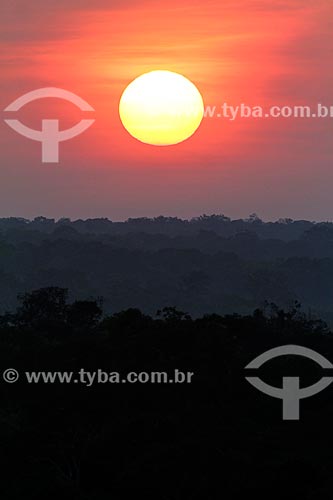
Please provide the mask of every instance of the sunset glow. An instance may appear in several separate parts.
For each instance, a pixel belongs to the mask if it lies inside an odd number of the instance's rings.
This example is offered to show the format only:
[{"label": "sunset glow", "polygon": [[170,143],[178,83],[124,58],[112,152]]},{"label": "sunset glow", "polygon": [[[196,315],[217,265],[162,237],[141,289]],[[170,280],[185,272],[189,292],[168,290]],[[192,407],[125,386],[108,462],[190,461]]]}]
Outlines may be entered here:
[{"label": "sunset glow", "polygon": [[[333,180],[331,143],[326,119],[237,119],[233,121],[205,116],[195,134],[175,147],[154,147],[143,142],[177,142],[195,130],[201,114],[178,136],[165,138],[160,132],[144,134],[134,131],[140,140],[134,140],[125,127],[132,128],[133,114],[119,117],[119,103],[124,91],[138,76],[161,69],[183,75],[199,89],[205,106],[238,105],[242,103],[252,106],[330,105],[333,77],[331,67],[331,6],[328,0],[307,3],[302,0],[277,0],[272,4],[264,0],[206,1],[191,0],[163,2],[126,0],[110,2],[105,0],[73,2],[64,1],[6,2],[0,7],[2,91],[0,97],[2,111],[21,95],[41,87],[57,87],[75,93],[95,108],[95,124],[86,133],[62,145],[60,168],[46,171],[41,163],[39,144],[19,136],[5,124],[4,119],[16,118],[29,127],[40,130],[42,119],[59,119],[61,130],[69,128],[86,117],[70,104],[50,99],[29,104],[14,117],[3,114],[0,137],[0,145],[3,167],[0,178],[3,189],[0,205],[3,214],[40,214],[41,207],[48,206],[46,215],[60,216],[64,213],[74,216],[108,215],[113,218],[163,214],[192,216],[204,210],[210,213],[223,211],[234,216],[244,216],[255,210],[269,217],[297,216],[320,217],[330,213],[331,197],[330,180]],[[26,189],[25,175],[36,188]],[[61,214],[57,206],[61,197],[63,206]],[[16,204],[17,192],[24,193]],[[320,194],[320,204],[315,201]]]},{"label": "sunset glow", "polygon": [[153,145],[162,146],[172,145],[182,142],[192,136],[199,126],[202,120],[204,112],[203,100],[198,90],[191,82],[181,75],[167,71],[153,71],[137,78],[128,86],[121,97],[119,110],[121,119],[124,126],[131,135],[142,142]]}]

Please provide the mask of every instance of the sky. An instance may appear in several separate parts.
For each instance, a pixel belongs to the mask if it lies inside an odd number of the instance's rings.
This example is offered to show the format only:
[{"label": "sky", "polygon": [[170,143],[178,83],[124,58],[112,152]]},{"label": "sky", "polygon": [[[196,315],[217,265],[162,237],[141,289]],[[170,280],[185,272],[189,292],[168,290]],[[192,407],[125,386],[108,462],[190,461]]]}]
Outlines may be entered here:
[{"label": "sky", "polygon": [[[178,145],[161,147],[144,144],[131,137],[122,125],[118,110],[120,97],[129,83],[146,72],[163,69],[180,73],[192,81],[201,93],[205,106],[261,106],[265,111],[272,106],[310,106],[315,112],[318,104],[333,106],[333,47],[332,28],[333,12],[331,0],[197,0],[33,0],[2,0],[0,6],[0,217],[17,216],[31,218],[36,216],[81,218],[108,217],[113,220],[122,220],[132,217],[167,215],[188,218],[202,214],[223,213],[233,218],[245,217],[254,212],[267,221],[287,217],[296,219],[333,220],[333,118],[222,118],[206,116],[192,137]],[[59,163],[42,163],[41,144],[15,133],[3,120],[14,117],[29,127],[40,130],[43,119],[60,119],[61,129],[67,129],[82,119],[94,118],[95,122],[88,130],[71,140],[61,143]],[[61,99],[42,99],[27,104],[14,114],[4,109],[23,94],[44,87],[55,87],[74,92],[96,110],[88,113]]]}]

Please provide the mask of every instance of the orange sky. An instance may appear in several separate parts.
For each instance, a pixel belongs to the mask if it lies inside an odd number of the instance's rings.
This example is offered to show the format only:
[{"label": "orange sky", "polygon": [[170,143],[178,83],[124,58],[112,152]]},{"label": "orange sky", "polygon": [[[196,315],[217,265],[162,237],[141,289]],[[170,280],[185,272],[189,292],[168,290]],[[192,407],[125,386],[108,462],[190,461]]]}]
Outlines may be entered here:
[{"label": "orange sky", "polygon": [[[2,122],[0,126],[1,165],[0,180],[0,215],[38,215],[84,217],[105,215],[117,220],[132,216],[168,214],[183,216],[217,212],[239,217],[255,211],[264,217],[290,217],[329,218],[332,206],[330,191],[332,150],[330,139],[331,120],[239,119],[232,121],[207,117],[192,138],[176,146],[161,148],[145,145],[131,138],[121,124],[118,114],[119,99],[126,85],[140,74],[156,69],[166,69],[178,72],[192,80],[200,90],[206,105],[239,104],[257,105],[332,104],[332,41],[330,33],[332,14],[329,0],[310,1],[292,0],[184,1],[137,1],[107,2],[35,0],[32,6],[22,0],[15,1],[2,0],[0,20],[0,61],[2,78],[1,109],[25,92],[47,86],[61,87],[80,95],[94,107],[96,124],[81,136],[60,146],[60,165],[41,165],[40,144],[17,135]],[[19,113],[22,122],[37,129],[42,118],[62,118],[63,129],[76,123],[82,114],[69,104],[50,100],[31,104]]]}]

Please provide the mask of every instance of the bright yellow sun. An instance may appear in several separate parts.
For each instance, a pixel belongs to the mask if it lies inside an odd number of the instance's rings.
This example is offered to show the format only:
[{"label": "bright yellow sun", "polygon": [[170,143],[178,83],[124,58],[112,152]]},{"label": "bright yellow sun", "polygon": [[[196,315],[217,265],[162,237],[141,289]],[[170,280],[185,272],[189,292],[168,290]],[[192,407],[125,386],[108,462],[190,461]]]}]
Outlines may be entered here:
[{"label": "bright yellow sun", "polygon": [[130,83],[122,95],[119,106],[119,112],[121,120],[126,130],[135,138],[144,143],[159,146],[166,146],[179,143],[192,136],[199,126],[203,118],[204,112],[204,106],[202,96],[194,84],[182,75],[173,72],[160,70],[143,74]]}]

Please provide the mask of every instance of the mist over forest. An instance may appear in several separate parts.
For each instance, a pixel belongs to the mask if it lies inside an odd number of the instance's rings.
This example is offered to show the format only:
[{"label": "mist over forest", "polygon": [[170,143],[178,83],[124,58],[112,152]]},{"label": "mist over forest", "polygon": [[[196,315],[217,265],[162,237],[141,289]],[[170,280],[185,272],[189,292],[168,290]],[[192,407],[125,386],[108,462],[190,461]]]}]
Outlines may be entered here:
[{"label": "mist over forest", "polygon": [[0,313],[12,310],[17,306],[17,295],[36,289],[52,286],[67,288],[72,298],[85,300],[94,297],[102,297],[104,312],[111,314],[134,306],[145,313],[154,315],[158,309],[168,306],[178,308],[196,317],[206,313],[226,314],[231,313],[248,314],[257,308],[264,308],[267,302],[287,309],[297,301],[309,316],[318,316],[331,324],[333,320],[333,224],[329,222],[314,222],[303,220],[281,219],[275,222],[264,222],[255,213],[244,219],[233,220],[223,215],[204,215],[187,221],[173,217],[139,218],[117,223],[105,218],[72,221],[66,217],[58,220],[38,216],[33,220],[12,217],[0,219]]}]

